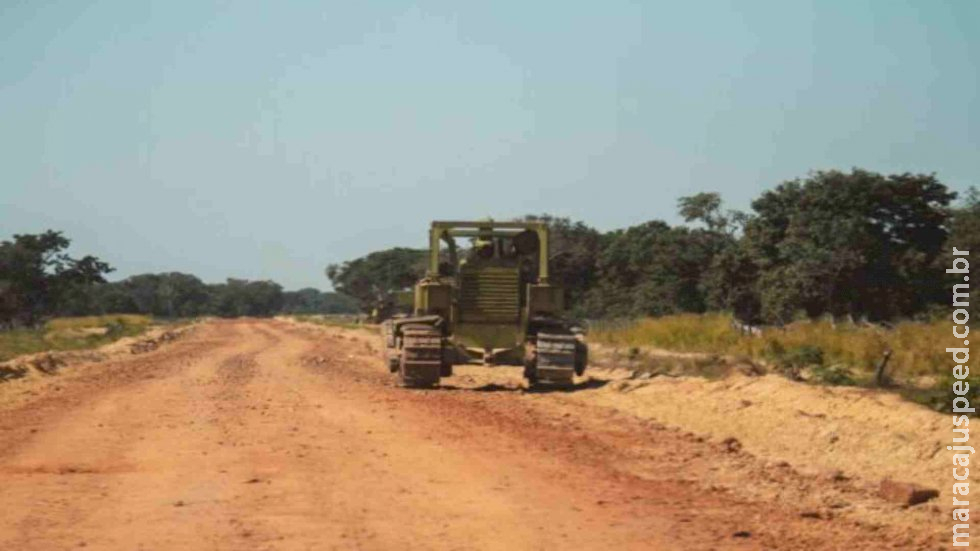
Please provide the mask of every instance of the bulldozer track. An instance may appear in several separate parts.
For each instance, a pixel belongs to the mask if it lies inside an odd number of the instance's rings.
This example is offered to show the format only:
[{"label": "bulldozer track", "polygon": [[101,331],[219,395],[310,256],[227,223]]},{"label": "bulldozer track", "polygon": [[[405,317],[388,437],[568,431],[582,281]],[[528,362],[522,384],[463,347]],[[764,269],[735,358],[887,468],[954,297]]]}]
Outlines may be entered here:
[{"label": "bulldozer track", "polygon": [[401,329],[403,342],[399,371],[400,382],[407,386],[429,386],[438,383],[442,369],[443,359],[443,349],[442,336],[438,329],[428,325],[409,325]]},{"label": "bulldozer track", "polygon": [[570,383],[574,377],[576,362],[577,341],[574,335],[544,333],[538,333],[536,340],[536,366],[535,377],[537,381],[548,381],[560,383]]}]

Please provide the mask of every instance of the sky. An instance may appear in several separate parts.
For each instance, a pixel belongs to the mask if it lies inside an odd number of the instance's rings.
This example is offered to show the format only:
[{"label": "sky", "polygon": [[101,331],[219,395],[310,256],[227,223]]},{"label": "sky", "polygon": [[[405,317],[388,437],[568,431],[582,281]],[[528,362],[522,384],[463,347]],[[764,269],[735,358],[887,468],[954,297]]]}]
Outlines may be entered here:
[{"label": "sky", "polygon": [[548,213],[580,220],[603,231],[657,219],[678,223],[677,198],[703,191],[718,191],[729,208],[746,209],[761,192],[816,170],[862,168],[887,173],[932,173],[956,191],[980,184],[980,3],[971,0],[923,2],[885,0],[626,2],[384,2],[32,1],[0,1],[0,239],[56,228],[72,239],[72,254],[94,254],[117,268],[110,280],[145,272],[182,271],[216,283],[228,277],[275,280],[287,288],[330,288],[323,267],[391,246],[424,246],[429,221]]}]

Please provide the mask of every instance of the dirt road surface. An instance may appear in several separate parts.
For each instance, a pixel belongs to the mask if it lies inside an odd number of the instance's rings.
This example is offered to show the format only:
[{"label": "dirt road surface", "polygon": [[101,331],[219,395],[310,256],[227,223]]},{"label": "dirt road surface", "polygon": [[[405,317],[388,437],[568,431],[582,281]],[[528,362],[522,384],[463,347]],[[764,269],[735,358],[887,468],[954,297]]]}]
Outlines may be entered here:
[{"label": "dirt road surface", "polygon": [[[576,389],[560,392],[525,392],[515,374],[464,367],[439,390],[399,389],[381,367],[378,343],[349,331],[268,320],[242,320],[203,323],[181,339],[146,354],[126,356],[84,366],[35,384],[0,387],[0,550],[117,550],[524,549],[942,549],[934,528],[919,521],[905,522],[811,510],[804,496],[837,483],[764,464],[726,444],[631,417],[574,397],[603,382],[585,379]],[[779,488],[769,493],[747,492],[739,488]],[[847,488],[853,500],[874,499]]]}]

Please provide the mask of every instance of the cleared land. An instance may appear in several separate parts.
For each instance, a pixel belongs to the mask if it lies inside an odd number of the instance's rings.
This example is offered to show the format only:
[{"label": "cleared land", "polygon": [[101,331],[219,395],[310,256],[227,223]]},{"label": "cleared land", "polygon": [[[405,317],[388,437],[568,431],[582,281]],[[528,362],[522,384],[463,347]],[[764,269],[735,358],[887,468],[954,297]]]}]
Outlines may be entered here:
[{"label": "cleared land", "polygon": [[[54,376],[26,376],[0,385],[0,549],[411,549],[937,549],[948,540],[948,499],[907,509],[879,500],[874,489],[882,474],[871,463],[835,464],[823,441],[809,441],[811,433],[773,432],[773,442],[747,424],[748,415],[771,416],[766,432],[798,418],[806,430],[833,422],[846,454],[855,455],[852,430],[863,422],[877,424],[888,446],[904,430],[905,438],[922,438],[917,424],[892,429],[891,417],[917,405],[882,403],[872,394],[861,411],[842,409],[849,400],[826,389],[804,389],[799,392],[831,392],[829,399],[793,407],[769,398],[768,378],[751,379],[748,391],[729,380],[663,390],[679,380],[633,381],[617,370],[596,371],[566,392],[524,392],[518,372],[465,366],[439,390],[399,389],[383,371],[377,337],[367,332],[270,320],[206,322],[145,354],[122,353],[65,368]],[[911,474],[941,481],[938,463]],[[893,471],[916,463],[903,455],[890,464]],[[866,443],[869,458],[879,451],[873,434]]]}]

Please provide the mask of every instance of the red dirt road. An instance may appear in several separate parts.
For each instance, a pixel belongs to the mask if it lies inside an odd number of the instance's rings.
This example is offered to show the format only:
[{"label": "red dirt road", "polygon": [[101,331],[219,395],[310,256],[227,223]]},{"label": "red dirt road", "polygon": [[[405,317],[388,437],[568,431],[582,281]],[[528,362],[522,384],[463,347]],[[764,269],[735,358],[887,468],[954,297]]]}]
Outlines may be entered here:
[{"label": "red dirt road", "polygon": [[[511,384],[464,384],[448,378],[442,389],[421,391],[397,388],[383,370],[376,344],[342,331],[271,321],[209,322],[153,352],[89,365],[30,394],[0,403],[0,550],[104,549],[108,550],[531,549],[936,549],[930,530],[813,517],[792,504],[792,496],[753,500],[703,481],[703,475],[733,463],[721,445],[550,393],[526,393]],[[750,468],[732,474],[732,486],[755,483]]]}]

